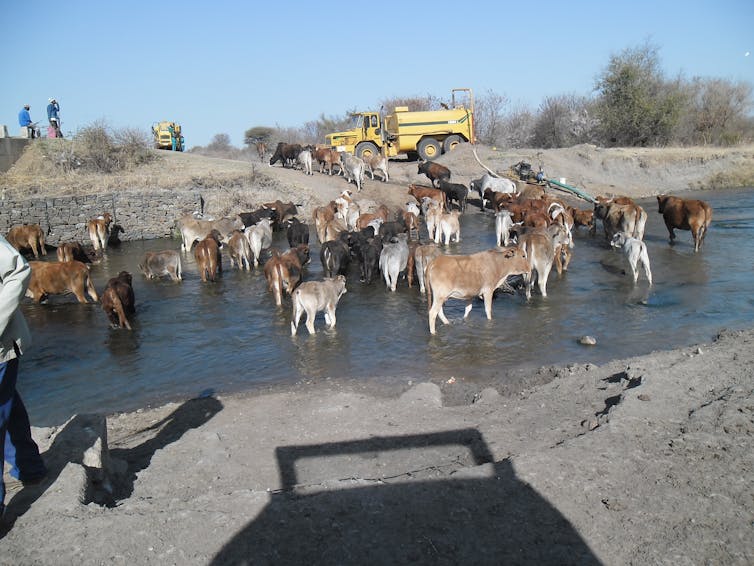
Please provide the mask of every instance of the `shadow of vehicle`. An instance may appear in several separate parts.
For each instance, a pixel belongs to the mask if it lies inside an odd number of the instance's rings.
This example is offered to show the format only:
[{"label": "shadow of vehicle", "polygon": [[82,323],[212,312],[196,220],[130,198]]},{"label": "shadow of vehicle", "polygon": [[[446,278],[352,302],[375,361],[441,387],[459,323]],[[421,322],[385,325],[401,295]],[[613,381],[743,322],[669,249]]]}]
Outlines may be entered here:
[{"label": "shadow of vehicle", "polygon": [[[599,564],[598,560],[567,519],[533,489],[518,479],[509,461],[492,462],[492,456],[481,434],[475,428],[420,435],[382,437],[318,445],[278,447],[277,452],[282,488],[259,515],[233,537],[213,559],[213,565],[244,564],[454,564]],[[408,479],[437,467],[431,466],[398,477],[342,480],[307,486],[298,485],[297,468],[314,459],[345,458],[359,467],[359,460],[380,458],[398,450],[399,459],[419,451],[429,451],[432,458],[446,458],[454,448],[457,473],[439,474],[443,479]],[[470,458],[457,455],[459,446],[470,454]]]}]

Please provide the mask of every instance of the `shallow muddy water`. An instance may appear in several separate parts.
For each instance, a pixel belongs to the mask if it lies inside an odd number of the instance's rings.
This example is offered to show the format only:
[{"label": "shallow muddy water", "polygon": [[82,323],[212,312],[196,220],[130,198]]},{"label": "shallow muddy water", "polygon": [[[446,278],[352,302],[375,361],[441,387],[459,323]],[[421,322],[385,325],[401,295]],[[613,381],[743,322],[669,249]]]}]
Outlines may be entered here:
[{"label": "shallow muddy water", "polygon": [[[754,320],[751,273],[754,265],[754,191],[748,190],[695,193],[714,207],[713,223],[701,253],[694,254],[689,231],[677,231],[677,244],[671,247],[654,199],[639,201],[649,214],[646,237],[655,284],[650,289],[642,278],[636,288],[621,271],[621,258],[600,237],[591,238],[583,230],[577,234],[571,270],[561,278],[552,270],[546,300],[536,294],[528,305],[521,296],[501,295],[494,301],[492,321],[486,320],[481,302],[477,301],[467,321],[462,320],[464,302],[450,300],[445,309],[451,326],[439,324],[436,337],[428,333],[426,301],[416,287],[409,289],[403,280],[394,294],[380,281],[368,286],[360,285],[354,264],[348,278],[348,291],[339,301],[336,330],[326,332],[321,314],[316,320],[317,334],[310,337],[302,325],[296,337],[290,337],[290,301],[276,309],[260,269],[249,273],[231,269],[225,254],[225,270],[217,284],[204,284],[199,280],[192,255],[184,256],[184,282],[146,281],[137,268],[145,251],[180,248],[179,239],[124,242],[91,270],[98,290],[121,269],[133,273],[137,310],[133,332],[111,329],[99,304],[79,305],[72,296],[52,298],[48,304],[36,305],[26,299],[22,308],[32,329],[36,344],[22,362],[19,387],[35,426],[57,424],[76,413],[122,411],[206,392],[226,393],[246,390],[262,384],[332,377],[386,382],[457,378],[482,381],[507,375],[511,370],[572,362],[596,363],[710,340],[721,328],[748,328]],[[450,246],[449,253],[468,253],[494,247],[494,217],[470,205],[462,219],[462,242]],[[312,260],[305,273],[305,280],[321,279],[319,247],[312,231]],[[583,335],[596,336],[597,346],[585,347],[576,341]],[[277,247],[287,247],[283,233],[275,237]]]}]

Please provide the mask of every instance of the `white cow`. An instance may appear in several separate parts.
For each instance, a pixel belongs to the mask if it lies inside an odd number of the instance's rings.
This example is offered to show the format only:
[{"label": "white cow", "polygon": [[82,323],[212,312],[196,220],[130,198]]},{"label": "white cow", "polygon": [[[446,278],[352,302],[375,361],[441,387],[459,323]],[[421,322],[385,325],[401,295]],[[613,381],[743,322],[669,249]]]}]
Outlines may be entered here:
[{"label": "white cow", "polygon": [[513,225],[510,211],[503,209],[496,213],[495,225],[496,237],[496,245],[501,246],[508,246],[510,242],[510,231]]},{"label": "white cow", "polygon": [[383,244],[383,248],[380,255],[379,263],[379,267],[383,274],[386,285],[394,292],[396,288],[399,274],[406,269],[409,255],[409,249],[407,241],[409,235],[403,232],[394,238],[398,241]]},{"label": "white cow", "polygon": [[454,211],[443,213],[439,216],[439,221],[435,230],[435,235],[434,239],[435,243],[440,243],[441,239],[446,246],[450,244],[451,239],[456,242],[460,242],[460,224],[459,217],[461,213],[458,209]]},{"label": "white cow", "polygon": [[383,181],[387,183],[389,181],[388,172],[388,160],[386,156],[378,154],[364,160],[366,173],[367,171],[373,181],[375,177],[374,172],[379,171],[383,177]]},{"label": "white cow", "polygon": [[517,193],[517,187],[515,182],[507,178],[501,177],[496,177],[488,173],[486,173],[479,179],[471,181],[470,186],[472,190],[476,190],[480,197],[482,205],[482,209],[484,209],[486,205],[486,200],[484,197],[484,193],[487,188],[494,192],[509,193]]},{"label": "white cow", "polygon": [[297,159],[303,170],[306,175],[313,175],[312,166],[313,161],[311,152],[308,150],[304,150],[298,154]]},{"label": "white cow", "polygon": [[249,243],[253,257],[253,262],[256,268],[259,264],[261,250],[269,248],[272,243],[272,233],[271,224],[272,220],[268,218],[262,218],[255,224],[246,228],[244,231]]},{"label": "white cow", "polygon": [[306,312],[306,327],[310,334],[315,334],[314,321],[317,312],[324,311],[326,324],[330,328],[334,328],[336,324],[336,318],[335,313],[339,299],[346,291],[346,278],[342,274],[334,278],[326,278],[321,281],[312,281],[301,283],[292,295],[293,307],[293,319],[291,323],[291,332],[292,336],[296,335],[299,322],[302,314]]},{"label": "white cow", "polygon": [[424,197],[422,204],[425,221],[429,237],[432,241],[439,242],[439,223],[442,216],[442,206],[432,199],[428,197]]},{"label": "white cow", "polygon": [[343,153],[341,156],[341,167],[348,182],[353,182],[357,185],[357,190],[361,191],[365,169],[365,165],[363,160],[348,153]]},{"label": "white cow", "polygon": [[646,245],[642,240],[633,237],[624,232],[618,232],[612,237],[611,246],[621,250],[625,259],[629,266],[634,285],[637,283],[639,274],[639,264],[640,264],[650,285],[652,285],[652,277],[647,249]]}]

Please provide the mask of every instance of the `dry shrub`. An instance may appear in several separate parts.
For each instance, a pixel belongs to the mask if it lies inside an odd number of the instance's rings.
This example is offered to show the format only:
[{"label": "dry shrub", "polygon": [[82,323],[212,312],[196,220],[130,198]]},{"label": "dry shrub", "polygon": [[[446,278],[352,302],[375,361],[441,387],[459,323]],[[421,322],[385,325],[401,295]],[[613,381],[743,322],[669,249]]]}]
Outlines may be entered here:
[{"label": "dry shrub", "polygon": [[82,168],[92,172],[107,174],[132,169],[141,164],[149,162],[154,156],[149,150],[149,142],[146,133],[132,128],[113,131],[103,122],[95,122],[94,124],[84,127],[76,133],[73,142],[73,159],[69,164],[73,169]]}]

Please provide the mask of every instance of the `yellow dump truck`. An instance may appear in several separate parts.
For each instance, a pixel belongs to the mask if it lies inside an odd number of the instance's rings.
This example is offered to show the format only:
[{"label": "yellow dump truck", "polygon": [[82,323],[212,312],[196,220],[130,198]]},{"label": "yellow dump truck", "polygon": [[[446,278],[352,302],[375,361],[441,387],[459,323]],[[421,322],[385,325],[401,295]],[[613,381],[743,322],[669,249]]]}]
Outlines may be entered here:
[{"label": "yellow dump truck", "polygon": [[389,157],[406,154],[410,157],[418,156],[426,160],[436,159],[440,154],[453,150],[461,143],[475,142],[473,93],[470,88],[458,88],[451,91],[451,105],[440,110],[428,111],[410,111],[406,106],[396,107],[393,113],[384,115],[379,112],[362,112],[351,115],[351,128],[345,131],[328,134],[326,138],[328,145],[337,150],[348,152],[360,157],[368,157],[383,152]]},{"label": "yellow dump truck", "polygon": [[154,145],[156,149],[161,149],[179,151],[183,151],[184,147],[180,124],[168,120],[152,124],[152,129],[154,140]]}]

